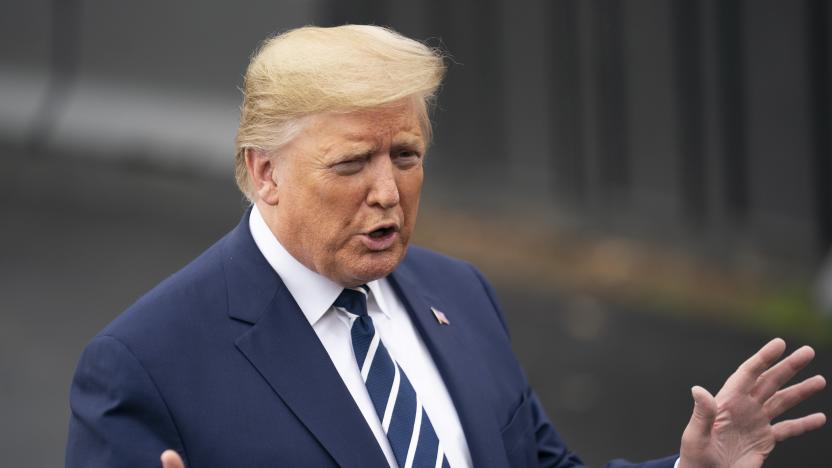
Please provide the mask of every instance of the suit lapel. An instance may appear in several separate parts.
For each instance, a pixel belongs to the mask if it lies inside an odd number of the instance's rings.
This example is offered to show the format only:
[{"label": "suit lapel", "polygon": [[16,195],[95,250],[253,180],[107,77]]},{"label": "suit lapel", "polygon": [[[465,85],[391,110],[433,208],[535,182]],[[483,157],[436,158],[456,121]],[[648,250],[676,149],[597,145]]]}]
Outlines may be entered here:
[{"label": "suit lapel", "polygon": [[363,467],[388,466],[385,457],[362,415],[314,331],[280,279],[256,247],[248,231],[248,213],[227,240],[224,259],[229,301],[229,316],[254,325],[237,339],[235,344],[284,402],[341,467]]},{"label": "suit lapel", "polygon": [[408,271],[403,264],[388,277],[408,311],[414,324],[425,342],[449,392],[460,418],[472,458],[475,467],[509,467],[505,453],[498,423],[482,390],[480,383],[483,375],[488,375],[479,359],[471,354],[463,328],[459,326],[454,327],[454,318],[449,316],[452,325],[440,325],[430,309],[433,305],[441,310],[443,306],[423,290],[417,278]]}]

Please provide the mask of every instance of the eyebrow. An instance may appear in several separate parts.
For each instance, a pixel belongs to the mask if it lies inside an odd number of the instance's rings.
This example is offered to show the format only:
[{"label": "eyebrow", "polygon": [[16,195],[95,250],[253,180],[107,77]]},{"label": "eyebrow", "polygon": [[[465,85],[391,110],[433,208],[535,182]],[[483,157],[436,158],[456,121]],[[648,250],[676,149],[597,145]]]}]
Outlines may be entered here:
[{"label": "eyebrow", "polygon": [[[334,143],[326,146],[323,150],[323,154],[334,156],[355,155],[361,155],[372,154],[380,150],[381,145],[373,139],[369,139],[364,135],[351,133],[347,133],[340,136],[346,141],[339,143]],[[426,146],[423,138],[420,133],[405,132],[401,132],[393,136],[391,143],[391,148],[411,148],[423,151]]]},{"label": "eyebrow", "polygon": [[391,143],[391,147],[401,147],[422,148],[425,146],[424,141],[421,137],[414,134],[407,134],[399,136],[394,137]]},{"label": "eyebrow", "polygon": [[379,145],[372,143],[355,141],[340,145],[333,145],[327,148],[324,154],[337,159],[356,156],[364,156],[372,154],[378,151]]}]

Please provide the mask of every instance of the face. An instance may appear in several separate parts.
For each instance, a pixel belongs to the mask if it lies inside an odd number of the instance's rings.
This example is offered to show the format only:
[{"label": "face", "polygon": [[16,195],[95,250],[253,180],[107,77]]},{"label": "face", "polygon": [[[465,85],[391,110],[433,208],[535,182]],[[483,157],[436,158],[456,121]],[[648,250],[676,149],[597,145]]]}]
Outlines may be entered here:
[{"label": "face", "polygon": [[353,286],[386,276],[395,268],[404,256],[417,214],[422,183],[425,143],[415,106],[408,101],[397,105],[350,113],[327,113],[311,117],[303,131],[277,155],[274,168],[277,195],[268,205],[258,200],[258,206],[282,245],[305,266],[344,286]]}]

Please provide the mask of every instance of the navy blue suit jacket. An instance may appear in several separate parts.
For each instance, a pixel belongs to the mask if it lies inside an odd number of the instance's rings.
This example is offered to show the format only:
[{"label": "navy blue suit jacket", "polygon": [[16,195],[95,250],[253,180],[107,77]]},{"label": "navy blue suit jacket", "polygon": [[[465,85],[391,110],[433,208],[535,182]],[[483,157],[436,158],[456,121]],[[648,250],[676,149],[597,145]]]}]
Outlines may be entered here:
[{"label": "navy blue suit jacket", "polygon": [[[94,337],[82,355],[70,390],[71,413],[65,466],[73,468],[116,467],[148,468],[158,466],[160,452],[171,447],[179,452],[189,468],[298,467],[387,467],[384,455],[317,336],[281,280],[256,247],[248,228],[248,212],[239,225],[201,256],[148,293]],[[581,466],[579,458],[569,452],[544,413],[511,350],[505,323],[491,287],[471,265],[411,246],[406,257],[389,278],[432,355],[456,406],[476,467]],[[444,312],[452,324],[440,325],[430,311],[431,305]],[[672,468],[674,457],[638,466]],[[623,467],[632,465],[618,461],[609,466]]]}]

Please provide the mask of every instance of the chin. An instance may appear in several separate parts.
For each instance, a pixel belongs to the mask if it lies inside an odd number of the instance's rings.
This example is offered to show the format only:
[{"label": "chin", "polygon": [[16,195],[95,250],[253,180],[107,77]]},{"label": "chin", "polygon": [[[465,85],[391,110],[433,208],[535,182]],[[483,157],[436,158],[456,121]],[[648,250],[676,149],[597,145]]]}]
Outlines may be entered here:
[{"label": "chin", "polygon": [[401,261],[404,256],[404,249],[397,249],[394,251],[388,251],[370,254],[359,260],[350,275],[359,284],[365,283],[382,278],[392,273]]}]

